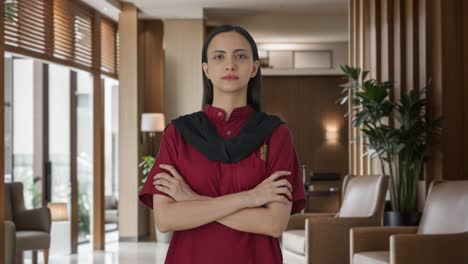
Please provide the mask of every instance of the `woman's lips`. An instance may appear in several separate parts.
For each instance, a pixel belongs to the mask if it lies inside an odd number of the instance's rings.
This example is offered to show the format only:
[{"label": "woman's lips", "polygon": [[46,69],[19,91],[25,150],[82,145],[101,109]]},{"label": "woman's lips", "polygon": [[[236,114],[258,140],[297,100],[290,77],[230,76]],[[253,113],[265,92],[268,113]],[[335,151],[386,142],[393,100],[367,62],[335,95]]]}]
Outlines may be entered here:
[{"label": "woman's lips", "polygon": [[226,76],[221,79],[228,80],[235,80],[240,79],[238,77],[234,76]]}]

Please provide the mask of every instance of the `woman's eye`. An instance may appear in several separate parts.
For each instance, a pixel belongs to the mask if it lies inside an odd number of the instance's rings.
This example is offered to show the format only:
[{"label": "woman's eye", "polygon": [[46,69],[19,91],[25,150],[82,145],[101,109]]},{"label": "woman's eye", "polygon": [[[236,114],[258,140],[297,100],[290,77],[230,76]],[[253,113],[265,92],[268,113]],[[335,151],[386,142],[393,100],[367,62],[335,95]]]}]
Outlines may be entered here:
[{"label": "woman's eye", "polygon": [[223,55],[216,55],[215,58],[215,60],[218,60],[223,58]]},{"label": "woman's eye", "polygon": [[243,54],[237,56],[242,59],[243,59],[247,58],[247,56]]}]

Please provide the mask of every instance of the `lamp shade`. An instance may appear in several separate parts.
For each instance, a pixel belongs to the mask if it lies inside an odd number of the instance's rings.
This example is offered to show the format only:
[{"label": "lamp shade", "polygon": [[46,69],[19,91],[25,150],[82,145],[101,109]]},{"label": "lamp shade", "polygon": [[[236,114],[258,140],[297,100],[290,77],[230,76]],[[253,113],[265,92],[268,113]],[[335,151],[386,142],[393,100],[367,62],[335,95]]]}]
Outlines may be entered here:
[{"label": "lamp shade", "polygon": [[160,132],[164,131],[165,125],[165,121],[164,114],[160,113],[144,113],[142,114],[141,127],[141,131],[144,132]]},{"label": "lamp shade", "polygon": [[48,207],[50,208],[52,221],[68,221],[68,214],[67,207],[67,203],[48,203]]}]

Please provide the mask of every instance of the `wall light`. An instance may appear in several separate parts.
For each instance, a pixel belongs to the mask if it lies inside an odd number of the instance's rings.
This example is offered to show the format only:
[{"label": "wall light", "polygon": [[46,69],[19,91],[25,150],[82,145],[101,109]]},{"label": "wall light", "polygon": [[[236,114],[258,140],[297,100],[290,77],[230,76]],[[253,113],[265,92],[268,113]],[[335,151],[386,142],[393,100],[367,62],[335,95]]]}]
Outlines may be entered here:
[{"label": "wall light", "polygon": [[326,143],[330,143],[335,144],[339,142],[339,130],[337,126],[335,125],[329,124],[325,126],[325,137]]}]

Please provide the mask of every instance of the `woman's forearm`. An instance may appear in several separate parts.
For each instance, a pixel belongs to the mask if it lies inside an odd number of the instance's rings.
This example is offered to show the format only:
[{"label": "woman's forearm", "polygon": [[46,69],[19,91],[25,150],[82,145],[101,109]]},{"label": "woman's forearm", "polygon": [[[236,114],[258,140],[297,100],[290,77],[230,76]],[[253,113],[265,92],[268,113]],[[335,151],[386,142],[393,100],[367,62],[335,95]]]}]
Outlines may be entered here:
[{"label": "woman's forearm", "polygon": [[259,207],[255,208],[245,208],[238,211],[232,214],[217,220],[217,222],[222,224],[233,229],[240,231],[253,233],[266,235],[274,237],[278,237],[281,233],[276,220],[273,216],[271,210],[265,207]]},{"label": "woman's forearm", "polygon": [[[216,220],[219,223],[236,230],[240,231],[267,235],[275,237],[279,236],[281,232],[277,222],[277,218],[273,216],[273,211],[266,207],[258,207],[256,208],[244,208],[236,212]],[[204,196],[200,195],[198,199],[208,200],[213,198],[208,196]]]},{"label": "woman's forearm", "polygon": [[[194,228],[213,222],[217,220],[249,206],[249,200],[247,192],[240,192],[219,197],[207,199],[182,201],[175,202],[159,205],[155,214],[156,220],[158,224],[158,228],[161,232],[165,232],[190,229]],[[154,195],[153,202],[155,204],[156,195]]]}]

